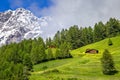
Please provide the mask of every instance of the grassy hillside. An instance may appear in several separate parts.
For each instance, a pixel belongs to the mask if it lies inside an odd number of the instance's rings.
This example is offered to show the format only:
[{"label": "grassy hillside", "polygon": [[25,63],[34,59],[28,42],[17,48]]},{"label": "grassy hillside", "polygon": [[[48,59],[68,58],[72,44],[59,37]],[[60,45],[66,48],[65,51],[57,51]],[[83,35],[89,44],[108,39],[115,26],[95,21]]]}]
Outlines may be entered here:
[{"label": "grassy hillside", "polygon": [[[112,46],[108,46],[108,39],[103,40],[99,42],[94,43],[71,51],[71,53],[74,57],[74,58],[58,60],[55,60],[39,64],[34,66],[34,71],[30,77],[30,80],[120,80],[120,72],[117,74],[111,76],[105,75],[102,74],[102,72],[100,60],[102,53],[105,50],[103,49],[108,49],[111,53],[113,56],[114,62],[115,60],[115,65],[117,70],[120,71],[120,36],[112,38],[111,39],[113,43],[113,45]],[[93,48],[99,50],[99,53],[97,54],[85,54],[85,50],[89,48]]]}]

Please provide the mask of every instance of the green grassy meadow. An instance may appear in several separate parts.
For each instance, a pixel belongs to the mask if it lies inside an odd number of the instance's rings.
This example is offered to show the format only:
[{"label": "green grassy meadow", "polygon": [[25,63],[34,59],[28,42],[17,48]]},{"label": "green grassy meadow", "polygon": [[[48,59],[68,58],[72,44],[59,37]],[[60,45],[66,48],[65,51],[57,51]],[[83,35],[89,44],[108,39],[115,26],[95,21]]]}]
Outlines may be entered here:
[{"label": "green grassy meadow", "polygon": [[[100,59],[102,54],[104,50],[104,49],[108,49],[111,54],[112,54],[114,62],[115,62],[115,66],[118,71],[120,71],[120,36],[119,36],[111,38],[113,44],[112,46],[108,46],[108,39],[103,40],[95,43],[84,46],[75,50],[72,50],[71,53],[73,56],[73,58],[64,59],[58,60],[54,60],[42,63],[34,66],[34,72],[31,73],[30,80],[120,80],[120,72],[114,75],[103,75],[102,70]],[[92,48],[95,49],[99,50],[99,53],[97,54],[85,54],[85,50],[89,48],[92,49]]]}]

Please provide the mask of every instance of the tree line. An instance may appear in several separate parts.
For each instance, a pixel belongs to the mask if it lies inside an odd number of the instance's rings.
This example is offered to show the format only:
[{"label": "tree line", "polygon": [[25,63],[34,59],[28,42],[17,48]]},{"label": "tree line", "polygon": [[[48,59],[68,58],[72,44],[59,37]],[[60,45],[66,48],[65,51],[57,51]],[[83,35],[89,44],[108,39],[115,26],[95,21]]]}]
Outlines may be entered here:
[{"label": "tree line", "polygon": [[70,49],[75,49],[86,45],[92,43],[102,40],[106,38],[108,38],[116,36],[120,34],[120,24],[119,20],[118,20],[114,18],[110,18],[109,21],[108,20],[105,24],[102,22],[101,21],[95,24],[94,27],[88,26],[90,27],[79,27],[76,25],[72,26],[68,29],[62,29],[61,31],[57,31],[57,32],[53,38],[54,39],[48,38],[46,40],[46,44],[49,48],[49,46],[54,46],[58,48],[61,47],[59,46],[65,42],[67,42],[69,45]]},{"label": "tree line", "polygon": [[45,43],[42,38],[37,38],[39,39],[34,39],[33,41],[32,39],[26,40],[21,41],[23,42],[17,43],[12,43],[8,45],[5,45],[0,48],[0,77],[1,80],[28,80],[29,78],[30,72],[34,70],[31,69],[33,69],[33,65],[38,64],[42,62],[48,61],[50,60],[59,59],[68,58],[72,57],[72,56],[69,51],[69,47],[68,47],[67,43],[62,44],[60,47],[61,48],[58,48],[53,52],[52,48],[46,48],[46,47]]},{"label": "tree line", "polygon": [[[3,80],[27,80],[29,79],[30,71],[32,71],[33,67],[33,65],[38,64],[42,62],[56,59],[60,59],[69,58],[73,56],[70,53],[70,49],[75,49],[79,47],[81,47],[88,44],[96,42],[109,37],[113,37],[119,35],[120,33],[120,25],[119,20],[117,20],[114,18],[110,18],[110,20],[106,23],[104,24],[101,22],[96,23],[94,27],[80,27],[80,28],[76,25],[72,26],[68,29],[64,29],[56,33],[53,39],[49,38],[46,39],[46,41],[45,43],[41,37],[40,37],[37,39],[31,40],[33,39],[25,40],[21,41],[23,42],[17,43],[12,43],[8,45],[3,45],[5,46],[0,47],[0,79]],[[53,51],[52,47],[56,49]]]}]

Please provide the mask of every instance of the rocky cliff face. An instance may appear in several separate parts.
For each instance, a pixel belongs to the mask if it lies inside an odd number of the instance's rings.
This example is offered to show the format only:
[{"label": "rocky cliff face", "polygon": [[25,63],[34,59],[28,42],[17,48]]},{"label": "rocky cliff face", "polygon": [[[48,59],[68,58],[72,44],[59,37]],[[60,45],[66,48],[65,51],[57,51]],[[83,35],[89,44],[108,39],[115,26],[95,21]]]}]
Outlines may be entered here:
[{"label": "rocky cliff face", "polygon": [[35,38],[39,37],[40,36],[42,31],[41,30],[41,21],[43,21],[42,19],[38,18],[32,14],[29,10],[26,10],[22,8],[19,8],[14,11],[10,10],[9,10],[5,12],[0,13],[0,45],[12,43],[10,42],[19,42],[24,39]]}]

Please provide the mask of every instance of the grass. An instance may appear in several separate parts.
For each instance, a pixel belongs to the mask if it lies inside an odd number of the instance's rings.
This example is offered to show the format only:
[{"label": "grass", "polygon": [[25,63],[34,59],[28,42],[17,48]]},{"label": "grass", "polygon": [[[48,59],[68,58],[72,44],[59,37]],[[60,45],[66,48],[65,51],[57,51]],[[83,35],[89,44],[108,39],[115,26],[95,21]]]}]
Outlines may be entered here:
[{"label": "grass", "polygon": [[[120,71],[120,36],[116,36],[118,37],[111,38],[113,45],[112,46],[108,46],[108,39],[103,40],[86,46],[84,46],[75,50],[72,50],[71,53],[74,57],[74,58],[58,60],[55,60],[39,64],[34,66],[34,72],[31,73],[30,80],[120,80],[120,72],[117,74],[109,76],[110,75],[103,75],[101,65],[100,59],[103,51],[105,50],[103,49],[108,49],[111,53],[113,57],[115,64],[117,70]],[[99,50],[99,54],[85,54],[85,50],[89,48],[91,48]],[[43,68],[46,67],[45,69]]]}]

